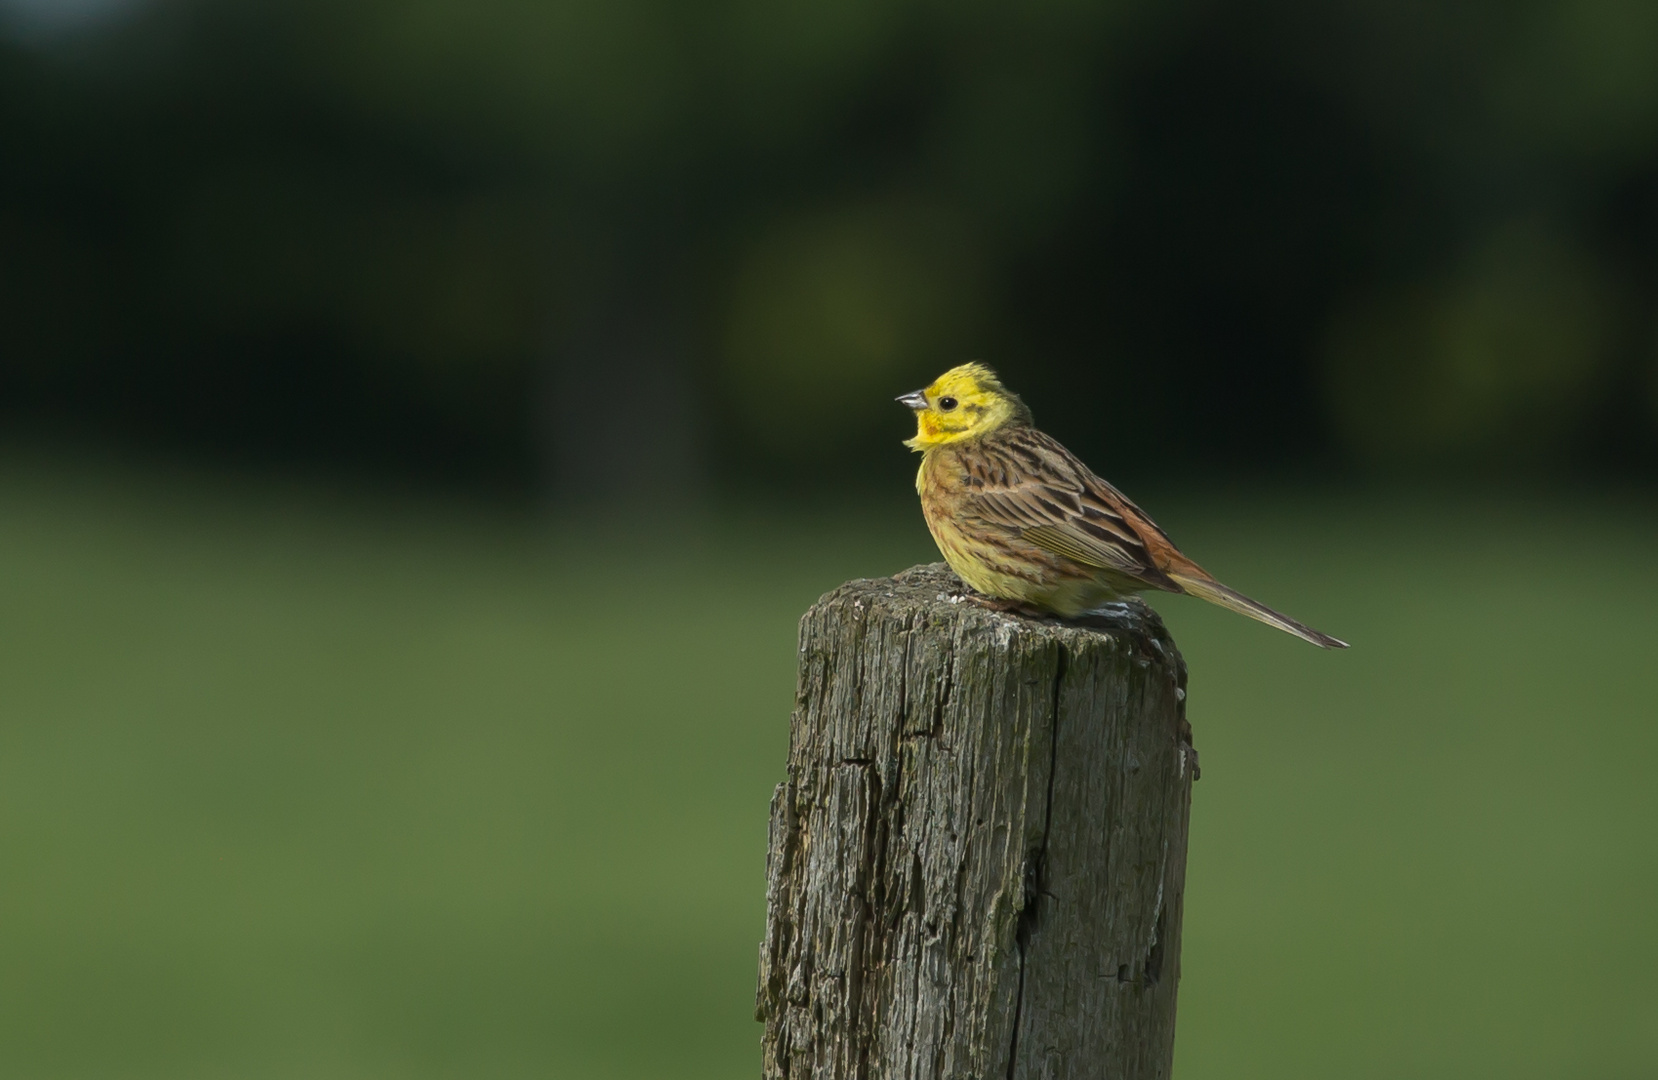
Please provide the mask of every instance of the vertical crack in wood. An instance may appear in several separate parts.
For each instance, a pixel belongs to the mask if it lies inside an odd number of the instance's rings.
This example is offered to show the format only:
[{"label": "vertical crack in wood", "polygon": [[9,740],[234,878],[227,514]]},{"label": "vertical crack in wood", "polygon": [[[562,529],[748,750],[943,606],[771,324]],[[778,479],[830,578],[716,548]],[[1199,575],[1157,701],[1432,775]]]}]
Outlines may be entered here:
[{"label": "vertical crack in wood", "polygon": [[1018,970],[1007,1069],[1007,1080],[1014,1080],[1016,1070],[1025,991],[1027,953],[1037,920],[1043,885],[1043,878],[1052,824],[1053,801],[1058,755],[1058,734],[1063,688],[1068,666],[1068,652],[1062,644],[1058,649],[1050,712],[1050,753],[1041,842],[1037,850],[1028,855],[1023,871],[1023,898],[1015,938],[1018,955]]},{"label": "vertical crack in wood", "polygon": [[1143,966],[1144,981],[1148,989],[1156,987],[1162,976],[1166,931],[1166,921],[1167,907],[1161,903],[1162,888],[1160,884],[1158,909],[1153,932],[1153,939]]},{"label": "vertical crack in wood", "polygon": [[851,935],[852,959],[847,968],[846,1014],[854,1049],[852,1057],[854,1080],[864,1080],[868,1073],[870,1040],[874,1030],[874,1003],[865,998],[865,978],[879,968],[883,958],[881,945],[883,938],[880,916],[885,909],[884,896],[886,848],[883,814],[884,793],[882,779],[873,759],[853,759],[863,777],[866,818],[863,843],[864,858],[859,870],[862,879],[855,882],[856,891],[861,897],[860,924]]}]

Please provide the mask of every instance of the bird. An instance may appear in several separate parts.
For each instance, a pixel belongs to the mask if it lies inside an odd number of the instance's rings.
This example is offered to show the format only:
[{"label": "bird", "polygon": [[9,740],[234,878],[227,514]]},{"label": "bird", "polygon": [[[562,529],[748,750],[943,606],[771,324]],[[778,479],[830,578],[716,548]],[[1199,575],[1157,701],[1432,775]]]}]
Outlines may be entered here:
[{"label": "bird", "polygon": [[1193,596],[1260,621],[1323,648],[1347,648],[1348,644],[1272,609],[1221,583],[1180,551],[1146,513],[1052,437],[1038,429],[1026,404],[984,363],[973,362],[951,368],[925,388],[896,398],[915,413],[918,433],[903,444],[923,455],[915,482],[928,528],[950,568],[991,608],[1075,619],[1141,591],[1156,590]]}]

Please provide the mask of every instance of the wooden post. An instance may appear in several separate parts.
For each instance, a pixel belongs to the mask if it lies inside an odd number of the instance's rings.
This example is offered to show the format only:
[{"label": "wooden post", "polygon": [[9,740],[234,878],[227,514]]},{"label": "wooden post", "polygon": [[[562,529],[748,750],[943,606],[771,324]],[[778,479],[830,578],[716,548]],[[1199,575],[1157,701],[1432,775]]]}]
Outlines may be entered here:
[{"label": "wooden post", "polygon": [[1190,788],[1197,767],[1184,717],[1184,664],[1157,615],[1137,600],[1083,628],[1001,614],[966,600],[959,579],[938,563],[888,578],[850,582],[819,600],[801,623],[798,688],[787,774],[771,802],[767,931],[762,950],[757,1016],[763,1023],[766,1080],[1077,1080],[1167,1078],[1171,1070]]}]

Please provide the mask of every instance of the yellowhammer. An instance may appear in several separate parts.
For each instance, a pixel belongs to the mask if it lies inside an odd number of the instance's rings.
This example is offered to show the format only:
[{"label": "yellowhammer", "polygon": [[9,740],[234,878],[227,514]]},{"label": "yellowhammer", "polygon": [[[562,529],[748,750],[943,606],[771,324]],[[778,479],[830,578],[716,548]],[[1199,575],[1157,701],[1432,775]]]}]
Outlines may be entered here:
[{"label": "yellowhammer", "polygon": [[992,600],[1068,617],[1079,616],[1131,593],[1153,589],[1195,596],[1261,621],[1325,648],[1347,648],[1347,644],[1260,604],[1222,584],[1175,548],[1174,544],[1132,501],[1092,472],[1060,443],[1033,427],[1030,411],[986,365],[973,363],[952,368],[928,387],[897,399],[917,413],[918,433],[905,444],[924,454],[916,482],[929,530],[949,565],[970,587]]}]

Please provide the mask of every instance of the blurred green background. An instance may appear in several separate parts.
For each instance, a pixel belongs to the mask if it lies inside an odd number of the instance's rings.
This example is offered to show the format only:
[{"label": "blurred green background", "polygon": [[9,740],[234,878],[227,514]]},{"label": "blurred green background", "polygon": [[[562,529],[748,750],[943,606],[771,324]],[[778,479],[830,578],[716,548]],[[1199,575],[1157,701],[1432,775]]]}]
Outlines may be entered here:
[{"label": "blurred green background", "polygon": [[896,394],[969,357],[996,362],[1047,427],[1130,492],[1220,578],[1355,643],[1336,656],[1183,598],[1157,600],[1192,666],[1190,709],[1205,769],[1195,797],[1177,1065],[1182,1078],[1658,1076],[1658,663],[1658,8],[1622,0],[1083,3],[412,0],[0,0],[0,1074],[26,1078],[733,1077],[759,1070],[753,1009],[768,798],[783,769],[799,613],[831,586],[936,558],[916,511]]},{"label": "blurred green background", "polygon": [[[674,545],[582,518],[546,523],[476,507],[26,460],[0,473],[0,1055],[16,1077],[728,1077],[757,1075],[759,1026],[752,1020],[768,799],[785,757],[798,614],[825,588],[930,558],[930,541],[909,507],[849,503],[814,513],[728,510],[679,525]],[[1162,515],[1226,576],[1355,641],[1350,653],[1330,654],[1192,600],[1161,603],[1193,670],[1189,703],[1205,773],[1195,792],[1176,1068],[1182,1077],[1643,1077],[1658,1074],[1658,787],[1653,786],[1658,499],[1351,495],[1262,487],[1240,493],[1169,493]]]},{"label": "blurred green background", "polygon": [[[1658,474],[1658,8],[1631,0],[1173,0],[1049,0],[1023,5],[866,0],[0,0],[0,417],[46,438],[62,432],[225,457],[606,501],[668,486],[687,495],[799,477],[856,487],[885,461],[892,395],[969,356],[994,360],[1086,457],[1109,460],[1118,479],[1195,470],[1405,471],[1587,468]],[[788,403],[805,401],[835,422],[805,425]]]}]

